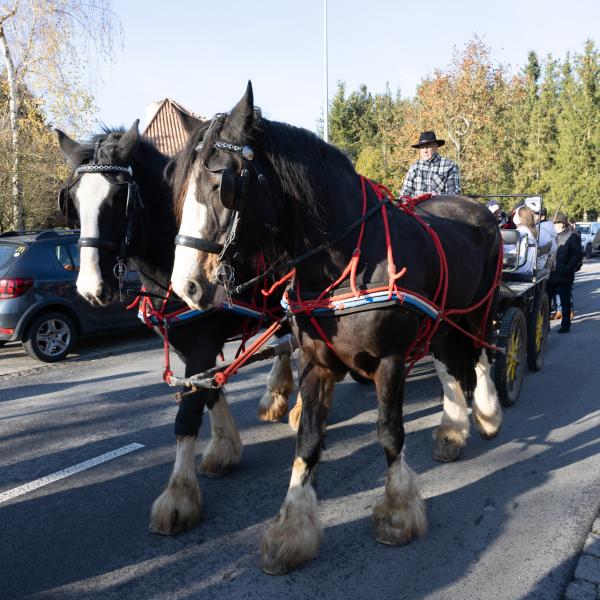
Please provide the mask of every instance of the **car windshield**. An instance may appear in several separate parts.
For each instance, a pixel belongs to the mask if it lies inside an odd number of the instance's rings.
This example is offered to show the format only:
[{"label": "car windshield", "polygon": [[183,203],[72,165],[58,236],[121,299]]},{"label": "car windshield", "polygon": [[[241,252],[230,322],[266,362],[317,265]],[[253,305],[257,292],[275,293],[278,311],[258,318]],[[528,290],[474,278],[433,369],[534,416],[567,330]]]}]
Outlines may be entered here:
[{"label": "car windshield", "polygon": [[590,232],[590,226],[588,225],[576,225],[576,227],[577,231],[581,234],[589,234]]},{"label": "car windshield", "polygon": [[0,243],[0,275],[5,274],[9,268],[19,256],[21,256],[26,249],[26,246],[22,244],[8,243]]}]

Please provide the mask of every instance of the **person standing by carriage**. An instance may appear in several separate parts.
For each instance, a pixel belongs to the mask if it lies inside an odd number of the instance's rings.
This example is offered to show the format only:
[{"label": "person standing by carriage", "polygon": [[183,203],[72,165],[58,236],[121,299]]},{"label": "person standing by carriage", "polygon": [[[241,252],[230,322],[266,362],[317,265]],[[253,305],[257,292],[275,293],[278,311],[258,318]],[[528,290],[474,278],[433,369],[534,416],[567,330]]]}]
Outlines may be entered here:
[{"label": "person standing by carriage", "polygon": [[412,164],[404,180],[401,195],[412,197],[427,193],[434,195],[440,194],[447,195],[457,195],[461,193],[460,175],[458,165],[453,161],[438,154],[438,149],[445,144],[445,140],[437,138],[434,131],[425,131],[420,134],[419,141],[410,147],[419,149],[419,160]]},{"label": "person standing by carriage", "polygon": [[554,220],[554,226],[557,232],[556,239],[557,246],[555,268],[550,274],[548,286],[548,293],[551,299],[557,292],[561,300],[562,318],[559,333],[569,333],[571,324],[571,300],[572,290],[575,274],[582,262],[581,242],[579,237],[573,231],[566,216],[562,213],[558,213]]}]

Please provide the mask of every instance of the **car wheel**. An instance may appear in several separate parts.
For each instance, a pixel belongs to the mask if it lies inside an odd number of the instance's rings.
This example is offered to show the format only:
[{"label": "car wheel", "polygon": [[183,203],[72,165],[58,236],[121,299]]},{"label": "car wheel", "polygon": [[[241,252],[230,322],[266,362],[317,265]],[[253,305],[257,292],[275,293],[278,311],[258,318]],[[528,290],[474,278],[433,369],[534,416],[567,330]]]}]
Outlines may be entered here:
[{"label": "car wheel", "polygon": [[585,253],[586,258],[589,259],[592,257],[592,248],[591,244],[587,244],[586,246]]},{"label": "car wheel", "polygon": [[59,361],[65,358],[72,347],[75,335],[75,328],[71,319],[63,313],[55,312],[47,312],[39,315],[32,321],[23,340],[24,349],[29,356],[37,360],[50,363]]}]

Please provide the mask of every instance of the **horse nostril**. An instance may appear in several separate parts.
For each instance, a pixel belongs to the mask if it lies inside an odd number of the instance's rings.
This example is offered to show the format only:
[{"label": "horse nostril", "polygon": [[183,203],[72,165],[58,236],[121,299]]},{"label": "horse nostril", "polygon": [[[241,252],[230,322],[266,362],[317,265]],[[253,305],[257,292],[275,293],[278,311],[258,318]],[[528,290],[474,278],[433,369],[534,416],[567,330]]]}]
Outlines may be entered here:
[{"label": "horse nostril", "polygon": [[189,280],[186,284],[185,289],[185,294],[190,298],[194,298],[194,297],[198,290],[198,285],[193,281]]},{"label": "horse nostril", "polygon": [[109,290],[107,286],[103,283],[101,283],[98,287],[97,291],[96,296],[100,303],[106,303],[111,299],[111,295]]}]

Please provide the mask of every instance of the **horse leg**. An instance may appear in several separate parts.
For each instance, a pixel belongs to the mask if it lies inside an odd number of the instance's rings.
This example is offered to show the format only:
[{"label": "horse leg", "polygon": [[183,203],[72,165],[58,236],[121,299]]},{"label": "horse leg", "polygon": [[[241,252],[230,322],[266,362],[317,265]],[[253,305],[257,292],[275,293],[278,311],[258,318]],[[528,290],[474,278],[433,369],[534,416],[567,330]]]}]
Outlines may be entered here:
[{"label": "horse leg", "polygon": [[474,423],[481,436],[485,439],[491,439],[496,436],[502,423],[502,412],[497,393],[494,383],[491,377],[491,369],[486,350],[482,349],[477,363],[475,367],[477,381],[474,393],[472,408],[472,415]]},{"label": "horse leg", "polygon": [[423,536],[427,529],[427,521],[425,505],[417,488],[415,475],[405,462],[403,454],[405,435],[403,420],[403,402],[405,375],[404,361],[396,357],[389,357],[381,360],[375,375],[378,399],[378,422],[377,426],[378,438],[385,452],[388,468],[384,497],[374,506],[373,514],[376,540],[382,543],[393,545],[401,545],[409,542],[416,536]]},{"label": "horse leg", "polygon": [[177,439],[177,447],[175,463],[167,486],[154,502],[151,511],[149,528],[151,532],[166,535],[173,535],[190,528],[200,521],[202,509],[202,495],[197,481],[195,465],[195,445],[197,434],[201,424],[206,391],[202,391],[182,397],[177,414],[175,424],[175,431]]},{"label": "horse leg", "polygon": [[294,432],[298,432],[302,410],[302,396],[300,390],[297,396],[296,403],[292,409],[289,414],[288,421],[290,427]]},{"label": "horse leg", "polygon": [[207,477],[219,477],[225,475],[238,465],[241,459],[242,449],[241,439],[234,420],[231,414],[224,392],[221,390],[216,400],[211,406],[210,401],[207,402],[211,424],[211,439],[203,455],[200,471]]},{"label": "horse leg", "polygon": [[282,418],[286,413],[288,409],[288,398],[293,388],[294,384],[291,363],[291,357],[288,353],[277,357],[276,358],[267,381],[267,389],[259,402],[258,415],[261,420],[275,422]]},{"label": "horse leg", "polygon": [[301,388],[303,403],[295,457],[288,492],[279,513],[263,537],[261,548],[261,567],[267,574],[284,574],[316,556],[323,538],[323,533],[318,511],[317,497],[312,484],[320,455],[325,419],[332,399],[335,382],[331,374],[304,359],[304,353],[300,351],[301,369]]},{"label": "horse leg", "polygon": [[433,459],[444,462],[451,462],[457,460],[469,434],[469,422],[466,402],[462,388],[458,380],[449,373],[447,367],[440,361],[434,358],[434,365],[438,376],[442,384],[444,393],[443,402],[443,413],[440,426],[434,430],[433,436],[435,443],[433,454]]}]

